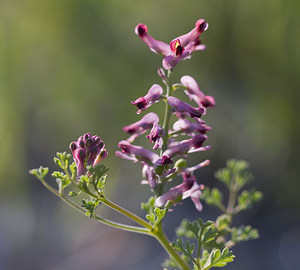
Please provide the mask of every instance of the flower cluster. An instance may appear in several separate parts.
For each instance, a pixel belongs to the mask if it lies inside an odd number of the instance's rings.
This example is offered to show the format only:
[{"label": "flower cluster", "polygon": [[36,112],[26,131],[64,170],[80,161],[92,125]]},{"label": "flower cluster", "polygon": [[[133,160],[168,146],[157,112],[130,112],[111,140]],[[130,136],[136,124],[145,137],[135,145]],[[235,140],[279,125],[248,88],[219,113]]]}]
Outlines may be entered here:
[{"label": "flower cluster", "polygon": [[[190,196],[197,210],[201,211],[202,207],[199,199],[203,185],[198,184],[194,175],[194,171],[209,164],[208,160],[202,162],[195,166],[188,168],[186,165],[186,161],[179,158],[186,157],[189,153],[208,150],[211,147],[203,145],[207,138],[206,133],[210,129],[200,117],[206,113],[207,108],[215,105],[214,97],[206,96],[200,89],[195,79],[190,76],[182,76],[180,84],[173,85],[170,80],[171,72],[175,65],[180,61],[191,57],[192,52],[198,50],[202,50],[206,47],[201,44],[199,37],[201,33],[207,29],[208,24],[202,19],[196,22],[195,28],[186,34],[174,39],[169,45],[161,41],[157,41],[148,34],[147,26],[143,24],[138,24],[135,29],[136,34],[148,45],[150,49],[156,53],[161,53],[164,57],[162,64],[164,68],[159,68],[158,73],[166,89],[166,94],[163,87],[157,84],[152,85],[146,95],[137,99],[131,103],[138,108],[137,114],[141,113],[156,102],[165,101],[166,113],[162,126],[158,115],[152,112],[147,113],[138,121],[123,128],[130,136],[127,140],[120,141],[118,146],[122,151],[116,151],[116,155],[122,158],[131,160],[142,164],[143,183],[148,183],[156,197],[155,205],[159,207],[165,206],[168,201],[175,203]],[[153,144],[153,150],[149,150],[134,144],[135,139],[148,131],[147,139]],[[181,88],[192,102],[196,104],[193,106],[172,95],[175,90]],[[164,192],[164,185],[178,175],[182,178],[182,183]],[[171,129],[171,114],[174,114],[177,119],[174,123]],[[168,75],[165,74],[165,70],[168,70]],[[158,154],[155,150],[159,150]]]},{"label": "flower cluster", "polygon": [[94,166],[100,163],[106,157],[108,153],[103,142],[99,137],[95,135],[93,136],[89,133],[87,133],[82,136],[78,138],[77,142],[73,142],[69,145],[72,152],[74,161],[75,161],[77,169],[77,176],[78,178],[82,175],[86,174],[87,170],[87,166]]}]

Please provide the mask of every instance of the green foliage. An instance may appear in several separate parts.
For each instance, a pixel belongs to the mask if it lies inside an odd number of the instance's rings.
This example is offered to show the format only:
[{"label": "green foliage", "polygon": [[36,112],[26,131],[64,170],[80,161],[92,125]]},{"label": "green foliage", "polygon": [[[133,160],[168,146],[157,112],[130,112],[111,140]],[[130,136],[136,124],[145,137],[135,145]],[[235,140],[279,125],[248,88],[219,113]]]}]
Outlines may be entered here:
[{"label": "green foliage", "polygon": [[98,200],[94,199],[88,200],[90,199],[83,199],[82,201],[82,205],[81,205],[86,211],[85,215],[91,218],[93,217],[94,212],[99,204],[101,202]]},{"label": "green foliage", "polygon": [[232,220],[231,216],[226,214],[222,214],[224,215],[221,215],[216,219],[215,226],[218,232],[222,234],[225,234],[230,232],[230,227]]},{"label": "green foliage", "polygon": [[241,189],[243,186],[252,181],[253,177],[251,173],[247,171],[249,164],[245,161],[232,159],[228,161],[227,162],[227,167],[219,170],[216,172],[215,177],[226,185],[228,189],[232,189],[233,187],[236,191],[237,190]]},{"label": "green foliage", "polygon": [[249,191],[245,190],[239,195],[238,199],[237,197],[238,205],[238,206],[240,210],[244,210],[249,209],[257,202],[259,202],[262,198],[263,197],[262,192],[254,190]]},{"label": "green foliage", "polygon": [[231,233],[231,238],[233,243],[236,244],[243,241],[253,240],[258,238],[259,236],[258,230],[257,229],[253,229],[250,225],[245,226],[243,225],[237,228],[235,227],[232,228]]},{"label": "green foliage", "polygon": [[[43,184],[47,188],[53,193],[61,198],[69,204],[85,213],[86,216],[92,218],[96,209],[100,202],[100,198],[104,197],[106,178],[106,173],[108,170],[102,163],[95,166],[89,166],[87,169],[87,174],[81,175],[79,179],[76,178],[77,174],[77,170],[75,162],[71,162],[71,155],[64,152],[63,153],[57,152],[54,158],[55,164],[63,171],[53,171],[52,177],[56,179],[58,186],[57,191],[46,182],[45,178],[48,172],[48,168],[40,167],[40,168],[31,170],[30,173],[38,178]],[[80,206],[73,202],[70,198],[78,196],[80,193],[86,198],[82,198],[82,205]],[[64,189],[69,187],[68,197],[64,197]]]},{"label": "green foliage", "polygon": [[215,206],[221,209],[221,210],[225,208],[222,201],[223,200],[223,196],[220,190],[216,188],[214,188],[210,189],[209,187],[205,187],[205,189],[204,189],[201,197],[207,204]]},{"label": "green foliage", "polygon": [[[182,254],[189,264],[193,264],[194,269],[206,270],[217,267],[223,267],[233,260],[234,256],[229,249],[238,243],[258,238],[259,236],[258,231],[249,226],[232,227],[232,222],[233,216],[243,210],[250,209],[254,204],[262,199],[262,192],[254,190],[249,191],[245,190],[241,191],[242,188],[253,179],[251,173],[247,171],[248,163],[244,161],[232,160],[228,160],[226,168],[220,169],[216,174],[217,179],[224,183],[228,190],[230,196],[223,196],[222,192],[216,188],[209,189],[207,186],[204,190],[201,197],[207,204],[212,205],[220,209],[222,214],[218,216],[215,222],[211,221],[204,222],[200,219],[190,222],[184,219],[176,232],[177,236],[186,238],[185,243],[182,239],[178,238],[172,245],[174,249]],[[164,266],[176,268],[173,261],[171,260],[165,262]],[[228,202],[226,208],[223,201],[223,197],[228,197]],[[197,247],[193,244],[196,243]]]},{"label": "green foliage", "polygon": [[192,244],[188,241],[184,242],[186,243],[184,245],[182,241],[179,237],[176,242],[172,242],[171,245],[175,250],[184,254],[190,261],[194,262],[195,260],[193,255],[194,249],[194,245]]},{"label": "green foliage", "polygon": [[37,169],[33,169],[28,172],[33,175],[40,180],[44,180],[47,174],[48,174],[49,168],[47,167],[43,167],[41,166]]},{"label": "green foliage", "polygon": [[[195,249],[195,245],[188,240],[186,240],[184,245],[182,239],[178,238],[176,241],[172,243],[172,246],[176,251],[181,252],[188,262],[189,263],[194,263],[195,269],[199,269],[200,262],[202,259],[203,264],[207,261],[209,255],[208,251],[204,249],[200,258],[201,249],[217,238],[218,234],[215,228],[214,222],[208,221],[204,223],[202,219],[197,220],[192,222],[186,221],[188,220],[183,220],[180,226],[176,231],[177,235],[182,237],[189,238],[197,243],[197,255],[194,254]],[[170,267],[171,264],[164,263]]]},{"label": "green foliage", "polygon": [[56,155],[56,157],[54,157],[54,161],[57,166],[64,170],[68,169],[70,161],[71,161],[71,154],[69,154],[66,152],[60,153],[62,152],[57,152]]},{"label": "green foliage", "polygon": [[59,171],[55,171],[51,174],[53,175],[51,176],[55,178],[59,188],[58,188],[60,195],[63,192],[64,188],[71,184],[71,179],[65,174]]},{"label": "green foliage", "polygon": [[167,209],[166,208],[162,209],[161,209],[157,207],[155,207],[153,213],[149,214],[146,215],[147,220],[149,220],[153,225],[157,226],[161,221],[164,217],[167,211]]},{"label": "green foliage", "polygon": [[149,202],[143,203],[141,205],[142,211],[143,209],[146,213],[151,214],[154,212],[155,204],[155,198],[152,196],[151,196],[148,201]]},{"label": "green foliage", "polygon": [[92,184],[97,192],[101,193],[103,196],[105,192],[106,179],[107,175],[106,174],[109,169],[105,166],[102,164],[98,164],[95,166],[88,166],[88,174],[90,175],[87,182],[92,183]]},{"label": "green foliage", "polygon": [[141,206],[142,209],[147,212],[146,219],[150,221],[153,225],[157,226],[162,220],[165,216],[167,212],[168,208],[164,208],[162,209],[158,207],[155,207],[155,199],[154,197],[150,197],[147,203],[142,203]]},{"label": "green foliage", "polygon": [[205,263],[202,267],[202,270],[207,270],[214,267],[223,267],[227,265],[227,263],[233,261],[234,256],[231,251],[228,250],[228,248],[224,248],[222,251],[222,252],[218,249],[212,251],[208,257],[208,258]]}]

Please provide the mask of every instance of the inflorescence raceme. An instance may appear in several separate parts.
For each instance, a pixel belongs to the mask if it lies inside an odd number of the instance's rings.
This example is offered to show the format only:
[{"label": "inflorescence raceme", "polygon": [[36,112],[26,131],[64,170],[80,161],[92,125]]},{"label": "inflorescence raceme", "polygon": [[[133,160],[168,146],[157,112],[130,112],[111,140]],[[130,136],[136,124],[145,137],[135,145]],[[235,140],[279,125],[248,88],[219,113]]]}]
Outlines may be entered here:
[{"label": "inflorescence raceme", "polygon": [[[196,22],[195,27],[188,33],[172,40],[169,45],[161,41],[155,40],[148,32],[147,26],[143,24],[138,24],[135,29],[135,33],[146,43],[153,52],[162,54],[164,57],[162,64],[164,68],[158,68],[158,74],[161,78],[165,88],[158,84],[152,85],[145,96],[140,97],[130,103],[137,107],[137,114],[141,113],[155,103],[163,101],[166,107],[164,122],[161,123],[158,115],[152,112],[147,113],[138,121],[123,128],[130,136],[127,140],[120,141],[118,146],[122,151],[116,151],[116,155],[119,157],[142,163],[143,183],[147,183],[156,196],[155,206],[164,207],[168,201],[175,203],[190,196],[197,210],[201,210],[202,206],[199,200],[203,186],[198,184],[194,175],[194,171],[209,164],[208,160],[202,162],[195,166],[187,168],[185,160],[181,159],[176,162],[178,158],[186,157],[189,153],[208,150],[211,146],[202,146],[207,138],[206,132],[211,129],[200,117],[206,113],[208,107],[213,107],[215,103],[213,96],[206,96],[200,89],[195,79],[190,76],[183,76],[178,84],[171,84],[171,74],[173,69],[179,61],[190,58],[192,52],[205,49],[200,40],[200,34],[207,29],[208,25],[202,18]],[[133,144],[135,139],[146,132],[150,132],[146,136],[153,145],[153,151],[144,148]],[[182,176],[182,183],[165,192],[163,190],[165,183],[170,181],[177,176]],[[176,89],[181,89],[195,105],[193,106],[181,100],[173,95]],[[171,128],[169,127],[170,123],[171,114],[175,115],[177,119]],[[165,70],[169,73],[166,75]],[[160,153],[155,152],[157,149]]]}]

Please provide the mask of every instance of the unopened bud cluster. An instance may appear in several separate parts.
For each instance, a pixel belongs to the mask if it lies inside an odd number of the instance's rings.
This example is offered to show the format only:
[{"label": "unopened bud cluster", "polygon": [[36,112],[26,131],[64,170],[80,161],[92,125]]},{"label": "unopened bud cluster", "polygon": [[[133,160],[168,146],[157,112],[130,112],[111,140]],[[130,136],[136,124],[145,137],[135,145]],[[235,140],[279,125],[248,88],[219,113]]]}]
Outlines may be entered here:
[{"label": "unopened bud cluster", "polygon": [[78,179],[81,175],[87,174],[87,166],[95,166],[101,162],[107,155],[107,151],[103,142],[99,137],[95,135],[93,136],[89,133],[84,134],[84,135],[79,137],[77,141],[70,144],[70,148],[72,152],[74,161],[75,161],[77,169],[77,175]]}]

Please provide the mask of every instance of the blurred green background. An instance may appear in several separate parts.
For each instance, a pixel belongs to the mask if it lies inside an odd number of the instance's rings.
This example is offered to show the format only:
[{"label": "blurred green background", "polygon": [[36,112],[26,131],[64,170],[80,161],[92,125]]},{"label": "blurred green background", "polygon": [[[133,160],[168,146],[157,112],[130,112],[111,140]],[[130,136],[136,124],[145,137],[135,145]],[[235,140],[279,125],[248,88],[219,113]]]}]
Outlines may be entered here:
[{"label": "blurred green background", "polygon": [[[233,252],[238,256],[228,269],[296,269],[300,242],[300,191],[299,170],[300,46],[299,23],[300,2],[296,0],[271,0],[253,1],[231,0],[194,0],[186,1],[172,0],[132,1],[110,0],[9,0],[1,0],[0,6],[0,147],[2,156],[0,164],[0,270],[31,269],[61,270],[66,269],[99,269],[103,270],[128,269],[160,269],[160,262],[167,256],[155,241],[146,237],[113,230],[88,219],[63,204],[27,173],[29,169],[44,165],[54,169],[52,159],[56,152],[66,150],[70,142],[86,131],[100,135],[105,142],[110,154],[105,163],[111,167],[108,191],[113,200],[142,215],[139,204],[149,196],[148,188],[140,185],[140,166],[114,157],[118,142],[126,137],[121,128],[139,119],[130,101],[144,95],[153,83],[160,82],[155,70],[161,65],[161,58],[151,52],[134,33],[134,26],[140,22],[147,24],[149,32],[156,38],[168,42],[176,36],[188,32],[199,18],[205,18],[210,26],[203,35],[203,43],[207,45],[207,51],[195,53],[191,59],[176,66],[175,79],[187,74],[195,77],[204,93],[215,96],[216,105],[204,118],[211,127],[208,143],[213,146],[212,151],[193,155],[192,163],[209,158],[212,165],[199,172],[198,182],[210,186],[215,184],[214,171],[223,166],[228,158],[239,158],[249,161],[255,178],[253,185],[264,192],[265,196],[259,206],[241,216],[238,221],[250,224],[261,231],[261,239],[242,244]],[[178,205],[165,225],[170,239],[174,239],[174,229],[183,217],[194,218],[199,214],[187,200],[184,205]],[[200,216],[205,219],[212,219],[216,213],[206,206]],[[103,210],[104,215],[120,221],[124,219]],[[156,112],[163,111],[159,104],[153,107]]]}]

